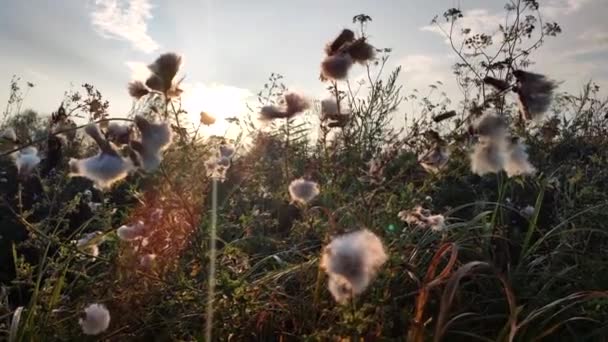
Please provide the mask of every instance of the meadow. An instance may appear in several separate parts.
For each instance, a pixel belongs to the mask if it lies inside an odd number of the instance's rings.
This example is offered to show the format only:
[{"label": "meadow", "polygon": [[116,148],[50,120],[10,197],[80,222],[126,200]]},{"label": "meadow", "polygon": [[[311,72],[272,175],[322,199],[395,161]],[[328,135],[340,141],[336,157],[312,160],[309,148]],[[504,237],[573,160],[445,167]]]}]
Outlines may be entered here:
[{"label": "meadow", "polygon": [[[232,135],[218,136],[207,133],[219,119],[204,111],[195,123],[181,105],[181,55],[168,52],[149,62],[150,77],[129,83],[125,90],[134,100],[130,113],[110,116],[110,102],[90,83],[68,92],[48,114],[22,108],[29,88],[38,86],[15,77],[11,82],[10,97],[0,122],[0,336],[7,341],[417,341],[608,341],[608,99],[602,98],[600,86],[590,82],[576,95],[562,92],[551,76],[535,73],[534,54],[547,39],[559,39],[561,29],[558,23],[542,22],[537,0],[513,0],[505,9],[506,21],[493,36],[458,26],[463,12],[452,8],[433,20],[451,42],[458,61],[453,71],[463,95],[460,101],[441,96],[442,84],[429,80],[429,90],[406,93],[398,82],[401,69],[387,70],[391,49],[374,47],[372,18],[362,13],[327,35],[327,42],[320,42],[319,81],[327,86],[327,98],[315,99],[289,89],[289,75],[272,74],[262,85],[248,112],[226,120]],[[366,75],[360,80],[349,79],[354,73]]]}]

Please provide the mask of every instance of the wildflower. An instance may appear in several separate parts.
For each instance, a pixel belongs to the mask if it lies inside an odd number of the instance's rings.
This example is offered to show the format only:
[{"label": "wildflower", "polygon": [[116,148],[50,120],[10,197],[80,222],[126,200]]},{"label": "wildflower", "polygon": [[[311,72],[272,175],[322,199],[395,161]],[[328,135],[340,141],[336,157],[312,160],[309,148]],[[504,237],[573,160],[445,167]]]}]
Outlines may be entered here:
[{"label": "wildflower", "polygon": [[123,225],[117,229],[117,234],[120,239],[124,241],[130,241],[141,238],[145,235],[146,231],[146,227],[142,221],[139,221],[132,225]]},{"label": "wildflower", "polygon": [[447,148],[443,145],[437,144],[434,148],[427,153],[419,162],[422,167],[429,173],[438,173],[448,163],[449,159],[449,152]]},{"label": "wildflower", "polygon": [[474,125],[474,130],[476,134],[484,138],[491,139],[499,139],[503,138],[506,132],[506,125],[503,119],[496,115],[490,113],[486,113],[479,118]]},{"label": "wildflower", "polygon": [[334,80],[342,80],[346,78],[351,67],[353,63],[353,60],[351,56],[345,53],[341,53],[339,54],[325,57],[321,64],[321,79],[323,80],[327,79]]},{"label": "wildflower", "polygon": [[302,96],[298,94],[294,93],[286,93],[283,97],[283,104],[282,108],[272,105],[262,107],[260,112],[261,116],[260,118],[265,121],[269,121],[274,119],[283,118],[289,119],[302,112],[306,110],[310,107],[310,103]]},{"label": "wildflower", "polygon": [[488,77],[483,78],[484,83],[485,83],[493,87],[500,92],[507,90],[510,86],[509,83],[503,80],[497,79],[493,77]]},{"label": "wildflower", "polygon": [[85,128],[85,131],[98,145],[101,151],[95,156],[83,159],[71,159],[69,163],[70,171],[69,177],[84,177],[93,181],[97,187],[104,189],[109,187],[116,182],[124,179],[133,168],[133,163],[119,155],[112,143],[103,139],[97,125],[90,125]]},{"label": "wildflower", "polygon": [[505,154],[504,147],[504,143],[500,141],[496,142],[491,140],[484,139],[480,139],[480,141],[476,144],[473,152],[471,155],[471,168],[472,172],[482,176],[489,173],[496,173],[502,170],[504,163]]},{"label": "wildflower", "polygon": [[521,70],[515,70],[513,74],[517,80],[517,85],[514,89],[518,96],[520,110],[526,120],[529,120],[540,117],[543,113],[547,111],[551,103],[554,89],[557,87],[555,82],[547,79],[544,75],[528,72]]},{"label": "wildflower", "polygon": [[90,304],[84,311],[85,314],[84,317],[79,319],[79,323],[81,327],[84,334],[89,335],[97,335],[105,331],[109,327],[110,319],[110,313],[104,305],[100,304]]},{"label": "wildflower", "polygon": [[17,142],[17,138],[15,130],[13,128],[9,127],[4,130],[0,136],[1,138],[10,142],[15,143]]},{"label": "wildflower", "polygon": [[173,80],[180,68],[182,60],[181,56],[174,53],[166,53],[158,57],[155,62],[149,65],[148,68],[152,73],[146,81],[145,85],[152,89],[160,92],[169,97],[179,95],[182,91],[173,84]]},{"label": "wildflower", "polygon": [[301,178],[292,181],[289,186],[288,190],[291,197],[292,201],[301,203],[302,204],[306,204],[313,200],[320,192],[319,186],[316,182],[310,181]]},{"label": "wildflower", "polygon": [[207,177],[214,178],[222,182],[226,179],[226,173],[231,164],[229,158],[223,157],[212,157],[205,162],[206,173]]},{"label": "wildflower", "polygon": [[445,217],[439,214],[435,215],[431,215],[430,211],[421,207],[422,206],[417,206],[410,210],[405,210],[398,213],[398,217],[409,225],[418,226],[416,227],[428,228],[434,231],[442,231],[446,229],[445,221]]},{"label": "wildflower", "polygon": [[215,123],[216,119],[214,117],[203,111],[203,112],[200,113],[200,122],[205,125],[209,126]]},{"label": "wildflower", "polygon": [[98,245],[103,242],[103,236],[100,240],[99,238],[102,234],[99,230],[91,233],[86,234],[79,240],[75,241],[76,247],[82,251],[83,253],[93,257],[94,258],[99,255],[99,249]]},{"label": "wildflower", "polygon": [[151,269],[153,267],[156,257],[157,257],[156,254],[146,254],[140,258],[140,264],[143,268],[147,269]]},{"label": "wildflower", "polygon": [[226,158],[230,158],[234,155],[235,151],[235,147],[233,145],[229,144],[221,144],[219,147],[219,156],[222,157]]},{"label": "wildflower", "polygon": [[122,125],[118,123],[114,122],[110,122],[106,130],[108,139],[109,140],[115,143],[123,145],[124,144],[128,144],[130,140],[131,136],[131,127],[128,125]]},{"label": "wildflower", "polygon": [[325,48],[325,51],[328,56],[332,56],[342,48],[345,44],[353,42],[355,39],[355,34],[352,30],[344,29],[332,42],[327,44]]},{"label": "wildflower", "polygon": [[132,81],[134,82],[129,82],[128,87],[128,89],[129,95],[136,99],[140,99],[142,97],[146,95],[150,92],[148,88],[145,86],[143,82],[139,81]]},{"label": "wildflower", "polygon": [[141,158],[141,165],[144,170],[149,172],[157,169],[161,163],[162,153],[170,144],[172,139],[172,132],[168,123],[152,123],[141,115],[137,115],[135,118],[135,123],[141,134],[141,141],[131,141],[131,148],[137,152]]},{"label": "wildflower", "polygon": [[366,38],[362,37],[354,41],[343,46],[341,50],[345,52],[351,57],[353,61],[358,63],[363,64],[375,58],[375,53],[376,51],[374,47],[366,42]]},{"label": "wildflower", "polygon": [[519,138],[512,138],[508,143],[507,147],[505,164],[504,165],[504,169],[509,177],[520,175],[530,175],[535,173],[536,169],[530,163],[528,159],[528,155],[526,151],[526,146],[519,141]]},{"label": "wildflower", "polygon": [[531,218],[534,214],[535,213],[535,209],[533,206],[529,205],[528,205],[520,211],[521,215],[527,218]]},{"label": "wildflower", "polygon": [[368,230],[364,229],[337,237],[332,240],[330,244],[325,247],[321,259],[320,266],[328,275],[329,279],[328,288],[338,303],[344,303],[353,296],[362,294],[376,275],[379,269],[388,259],[381,241],[377,236]]},{"label": "wildflower", "polygon": [[31,174],[31,173],[39,164],[41,160],[38,154],[38,150],[34,147],[30,146],[22,149],[12,155],[14,159],[15,164],[17,168],[18,174],[21,177],[25,177]]}]

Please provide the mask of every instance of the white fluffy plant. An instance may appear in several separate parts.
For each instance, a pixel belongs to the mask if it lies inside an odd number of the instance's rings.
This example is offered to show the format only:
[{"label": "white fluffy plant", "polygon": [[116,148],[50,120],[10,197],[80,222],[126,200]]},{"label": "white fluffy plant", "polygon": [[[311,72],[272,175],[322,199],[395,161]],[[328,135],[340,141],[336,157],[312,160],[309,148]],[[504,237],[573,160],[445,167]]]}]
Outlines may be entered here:
[{"label": "white fluffy plant", "polygon": [[111,317],[109,311],[104,305],[100,304],[91,304],[84,309],[83,317],[79,318],[79,323],[81,327],[84,334],[89,335],[97,335],[107,330],[109,326]]},{"label": "white fluffy plant", "polygon": [[129,159],[122,157],[113,144],[104,139],[97,125],[92,124],[85,127],[85,132],[95,141],[99,148],[99,153],[92,157],[81,159],[71,159],[69,163],[70,167],[70,177],[82,177],[87,178],[93,181],[96,187],[102,189],[106,189],[110,187],[115,183],[125,178],[134,168],[133,162]]},{"label": "white fluffy plant", "polygon": [[140,115],[136,115],[134,120],[142,139],[131,142],[131,147],[138,155],[141,168],[147,172],[151,172],[156,170],[159,167],[162,160],[162,152],[168,148],[172,140],[172,133],[170,125],[166,122],[154,123]]},{"label": "white fluffy plant", "polygon": [[291,182],[288,189],[292,202],[296,202],[301,204],[306,205],[311,202],[314,198],[318,196],[320,192],[320,186],[315,182],[299,178]]},{"label": "white fluffy plant", "polygon": [[320,267],[328,274],[328,288],[334,298],[338,303],[343,304],[355,296],[359,295],[365,291],[376,275],[381,266],[386,262],[388,258],[381,240],[373,233],[367,229],[363,229],[336,237],[324,248],[320,263]]}]

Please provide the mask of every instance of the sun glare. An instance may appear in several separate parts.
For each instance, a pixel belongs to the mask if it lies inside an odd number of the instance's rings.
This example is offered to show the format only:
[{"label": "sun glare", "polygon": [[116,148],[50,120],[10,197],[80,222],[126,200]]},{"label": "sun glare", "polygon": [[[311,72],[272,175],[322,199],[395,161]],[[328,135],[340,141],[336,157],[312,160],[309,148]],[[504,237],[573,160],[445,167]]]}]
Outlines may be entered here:
[{"label": "sun glare", "polygon": [[216,119],[215,123],[209,126],[202,126],[201,129],[205,135],[217,135],[222,136],[226,134],[230,135],[238,133],[234,129],[228,130],[229,124],[225,119],[231,117],[241,117],[247,110],[246,104],[252,93],[246,89],[216,84],[206,85],[201,83],[197,83],[193,85],[184,85],[184,92],[182,96],[182,104],[184,109],[187,110],[191,121],[197,126],[200,121],[200,112],[204,111]]}]

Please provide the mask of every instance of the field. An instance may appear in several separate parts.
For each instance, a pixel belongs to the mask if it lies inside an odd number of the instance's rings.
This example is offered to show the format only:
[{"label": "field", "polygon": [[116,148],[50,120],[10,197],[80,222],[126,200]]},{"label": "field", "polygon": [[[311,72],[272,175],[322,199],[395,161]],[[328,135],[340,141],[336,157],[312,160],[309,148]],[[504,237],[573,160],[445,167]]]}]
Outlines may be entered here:
[{"label": "field", "polygon": [[[149,78],[128,84],[134,107],[125,117],[108,116],[111,101],[89,84],[65,94],[60,107],[47,116],[21,107],[30,84],[14,78],[8,105],[0,122],[0,302],[0,334],[5,341],[151,340],[156,341],[602,341],[608,340],[608,99],[603,99],[600,87],[590,81],[577,96],[561,92],[549,75],[535,74],[533,58],[546,39],[559,39],[559,24],[539,22],[537,1],[515,1],[517,6],[506,8],[510,24],[502,27],[498,38],[463,30],[445,32],[448,40],[462,39],[462,47],[453,47],[458,60],[453,72],[463,90],[463,101],[404,92],[397,80],[401,69],[387,70],[391,49],[376,49],[367,34],[374,29],[370,16],[355,15],[351,28],[330,33],[318,74],[327,87],[327,98],[318,100],[290,90],[289,75],[270,74],[247,113],[226,119],[230,134],[222,136],[207,134],[216,122],[213,113],[202,113],[196,123],[181,105],[181,56],[168,52],[151,61]],[[453,8],[435,20],[437,24],[457,25],[463,13]],[[362,81],[348,81],[354,72],[366,75]],[[404,116],[404,107],[416,109]],[[430,85],[440,93],[441,84]]]}]

